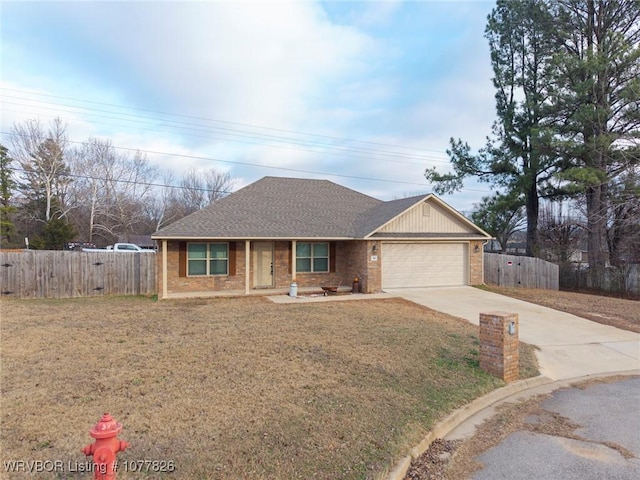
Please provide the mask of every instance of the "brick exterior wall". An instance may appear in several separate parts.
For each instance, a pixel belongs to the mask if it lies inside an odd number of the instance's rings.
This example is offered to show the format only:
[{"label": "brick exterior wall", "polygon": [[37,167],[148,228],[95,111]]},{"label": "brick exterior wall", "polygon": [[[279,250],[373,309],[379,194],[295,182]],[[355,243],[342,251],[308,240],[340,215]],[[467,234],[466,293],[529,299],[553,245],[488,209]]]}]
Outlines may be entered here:
[{"label": "brick exterior wall", "polygon": [[470,285],[480,285],[484,283],[484,272],[483,259],[484,261],[483,242],[480,240],[469,242],[469,262],[470,276],[469,281]]},{"label": "brick exterior wall", "polygon": [[[340,285],[344,287],[351,287],[354,277],[358,276],[361,293],[374,293],[382,291],[382,246],[381,241],[355,240],[331,242],[332,246],[334,271],[326,273],[307,273],[297,272],[295,280],[299,287],[315,287]],[[221,276],[197,277],[180,276],[180,254],[178,241],[167,241],[167,294],[230,291],[245,292],[245,240],[227,242],[235,247],[235,274]],[[274,246],[274,289],[287,289],[293,280],[291,264],[291,241],[275,241]],[[469,246],[470,285],[483,284],[483,254],[481,241],[471,241]],[[162,248],[157,256],[157,290],[162,293]],[[250,287],[253,291],[253,256],[250,256]],[[478,252],[474,251],[478,244]]]},{"label": "brick exterior wall", "polygon": [[[299,287],[315,287],[340,285],[346,287],[351,287],[355,276],[359,278],[361,292],[370,293],[380,290],[380,271],[379,262],[371,262],[369,253],[374,242],[362,241],[336,241],[332,249],[335,259],[331,262],[336,270],[326,273],[307,273],[297,272],[295,280]],[[216,276],[180,276],[180,241],[167,241],[167,294],[234,291],[245,292],[245,240],[229,242],[229,244],[235,244],[235,274]],[[291,264],[291,241],[275,241],[274,246],[274,258],[273,267],[274,283],[273,288],[280,289],[288,288],[293,280]],[[158,291],[162,294],[162,248],[157,256],[157,277]],[[253,257],[250,257],[250,287],[253,291]]]},{"label": "brick exterior wall", "polygon": [[[479,317],[480,321],[479,331],[480,343],[480,367],[487,372],[500,378],[507,382],[516,381],[519,377],[519,363],[518,314],[502,312],[490,312],[488,313],[480,313]],[[516,330],[513,335],[509,334],[509,325],[513,322]]]},{"label": "brick exterior wall", "polygon": [[[374,241],[376,242],[367,242],[367,253],[368,251],[367,260],[368,284],[366,293],[376,293],[382,291],[382,253],[381,242]],[[374,246],[376,247],[376,252],[372,251]],[[378,258],[376,260],[372,260],[373,256]]]},{"label": "brick exterior wall", "polygon": [[[212,291],[235,290],[244,290],[245,251],[244,242],[234,242],[236,246],[236,274],[225,276],[199,276],[195,277],[179,276],[180,267],[179,264],[179,242],[175,241],[169,241],[167,247],[167,287],[168,293],[205,292]],[[158,291],[162,293],[162,249],[157,253]]]},{"label": "brick exterior wall", "polygon": [[[375,241],[354,241],[352,242],[341,242],[344,254],[343,258],[344,262],[342,269],[346,275],[357,276],[359,280],[361,293],[375,293],[381,291],[381,276],[380,243]],[[370,259],[375,255],[379,256],[377,260]],[[376,254],[373,253],[373,246],[376,245]]]},{"label": "brick exterior wall", "polygon": [[[277,241],[274,244],[274,257],[273,261],[274,283],[274,288],[288,288],[292,281],[291,256],[291,242]],[[251,258],[250,273],[252,279],[250,283],[251,288],[253,285],[253,258]],[[240,273],[244,277],[244,271]]]}]

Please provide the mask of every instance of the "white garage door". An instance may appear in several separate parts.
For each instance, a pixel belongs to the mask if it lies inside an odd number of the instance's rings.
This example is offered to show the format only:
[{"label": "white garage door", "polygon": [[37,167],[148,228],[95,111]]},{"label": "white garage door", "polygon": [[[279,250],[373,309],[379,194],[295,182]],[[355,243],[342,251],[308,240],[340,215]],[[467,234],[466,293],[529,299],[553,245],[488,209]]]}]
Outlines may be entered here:
[{"label": "white garage door", "polygon": [[467,255],[468,245],[461,243],[437,244],[402,243],[384,243],[382,247],[382,288],[422,287],[467,285],[468,271]]}]

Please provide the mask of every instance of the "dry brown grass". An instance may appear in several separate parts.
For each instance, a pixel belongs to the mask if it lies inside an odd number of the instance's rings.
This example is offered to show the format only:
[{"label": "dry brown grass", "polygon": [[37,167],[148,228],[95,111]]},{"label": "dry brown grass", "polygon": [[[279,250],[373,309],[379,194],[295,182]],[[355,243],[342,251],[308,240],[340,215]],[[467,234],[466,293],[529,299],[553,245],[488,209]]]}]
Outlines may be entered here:
[{"label": "dry brown grass", "polygon": [[[118,472],[118,478],[241,479],[372,479],[389,467],[443,415],[503,383],[479,370],[477,363],[477,327],[400,299],[277,305],[260,298],[232,298],[155,302],[144,297],[61,300],[1,301],[1,452],[2,460],[84,462],[80,448],[94,440],[87,433],[106,410],[125,426],[120,437],[133,444],[118,459],[173,461],[176,469],[172,474]],[[532,350],[524,349],[525,376],[536,374]],[[38,478],[87,478],[87,474],[56,472]],[[25,474],[7,473],[3,463],[0,478],[32,478]]]},{"label": "dry brown grass", "polygon": [[491,286],[485,288],[491,291],[569,313],[600,323],[635,332],[640,333],[640,301],[591,294],[537,289],[511,288]]}]

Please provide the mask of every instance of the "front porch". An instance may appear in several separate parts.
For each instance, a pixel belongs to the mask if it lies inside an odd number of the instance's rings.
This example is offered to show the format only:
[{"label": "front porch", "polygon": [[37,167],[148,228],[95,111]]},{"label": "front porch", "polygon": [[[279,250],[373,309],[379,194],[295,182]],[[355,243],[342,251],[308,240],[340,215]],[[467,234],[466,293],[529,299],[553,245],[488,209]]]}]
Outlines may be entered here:
[{"label": "front porch", "polygon": [[[258,296],[288,296],[291,288],[260,288],[258,289],[253,289],[248,292],[244,290],[207,291],[171,292],[161,298],[166,299],[204,298],[227,297]],[[321,286],[313,287],[314,286],[302,287],[298,286],[297,293],[299,297],[318,296],[324,296],[324,292]],[[339,286],[337,295],[347,294],[352,292],[352,285],[347,286]]]},{"label": "front porch", "polygon": [[[360,291],[367,293],[380,290],[378,262],[368,262],[369,241],[316,241],[276,240],[244,240],[195,240],[191,241],[163,240],[157,260],[158,264],[158,292],[160,298],[204,298],[224,296],[267,295],[288,294],[292,282],[296,282],[299,295],[322,294],[325,286],[338,287],[339,292],[350,292],[354,278],[358,277],[360,281]],[[190,249],[195,244],[200,250],[201,257],[190,257]],[[214,245],[218,256],[214,258],[208,251],[210,245]],[[321,248],[308,248],[318,244]],[[307,248],[297,248],[302,245]]]}]

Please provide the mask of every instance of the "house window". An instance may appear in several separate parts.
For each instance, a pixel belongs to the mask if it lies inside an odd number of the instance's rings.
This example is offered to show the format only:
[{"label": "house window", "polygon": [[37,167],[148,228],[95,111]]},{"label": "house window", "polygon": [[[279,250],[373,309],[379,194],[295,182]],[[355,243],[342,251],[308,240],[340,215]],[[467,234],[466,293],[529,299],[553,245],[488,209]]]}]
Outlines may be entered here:
[{"label": "house window", "polygon": [[228,266],[229,262],[228,247],[228,243],[189,243],[187,247],[187,264],[188,266],[187,275],[195,276],[228,275]]},{"label": "house window", "polygon": [[329,272],[329,243],[318,243],[298,242],[296,245],[296,272]]}]

